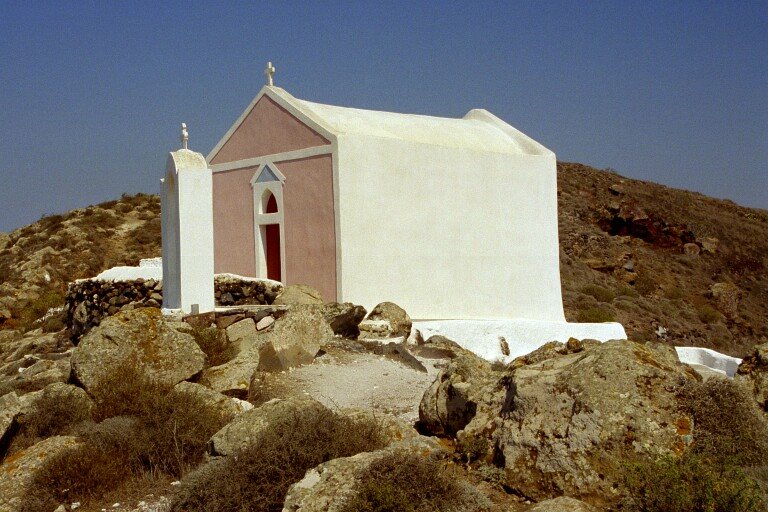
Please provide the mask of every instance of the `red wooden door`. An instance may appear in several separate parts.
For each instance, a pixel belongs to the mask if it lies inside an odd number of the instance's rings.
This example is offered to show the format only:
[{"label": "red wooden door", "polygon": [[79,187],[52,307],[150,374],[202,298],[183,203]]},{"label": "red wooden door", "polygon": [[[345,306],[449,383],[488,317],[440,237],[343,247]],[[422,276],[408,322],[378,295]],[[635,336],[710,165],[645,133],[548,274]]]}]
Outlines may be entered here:
[{"label": "red wooden door", "polygon": [[[281,281],[281,259],[280,236],[280,228],[279,224],[270,224],[265,227],[267,271],[267,278],[272,280]],[[276,200],[274,196],[270,194],[267,204],[265,213],[278,213]]]}]

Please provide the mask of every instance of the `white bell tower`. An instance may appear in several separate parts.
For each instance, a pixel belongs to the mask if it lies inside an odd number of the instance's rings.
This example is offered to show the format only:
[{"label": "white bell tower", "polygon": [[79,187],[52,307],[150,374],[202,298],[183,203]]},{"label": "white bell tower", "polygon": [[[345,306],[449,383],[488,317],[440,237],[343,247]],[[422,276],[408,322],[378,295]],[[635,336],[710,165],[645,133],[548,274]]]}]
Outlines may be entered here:
[{"label": "white bell tower", "polygon": [[213,311],[215,307],[214,288],[214,269],[212,191],[212,174],[202,154],[187,149],[188,134],[186,125],[182,124],[181,142],[183,148],[170,153],[167,160],[165,176],[162,180],[161,211],[163,282],[163,309],[180,310],[185,313],[199,313]]}]

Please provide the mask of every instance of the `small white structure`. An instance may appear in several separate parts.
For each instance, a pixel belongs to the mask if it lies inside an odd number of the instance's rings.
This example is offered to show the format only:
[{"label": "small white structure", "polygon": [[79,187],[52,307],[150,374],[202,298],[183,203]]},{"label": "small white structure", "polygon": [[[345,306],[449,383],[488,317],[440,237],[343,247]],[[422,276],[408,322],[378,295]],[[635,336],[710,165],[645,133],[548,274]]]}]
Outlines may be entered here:
[{"label": "small white structure", "polygon": [[215,307],[214,290],[212,191],[212,174],[202,154],[187,150],[188,136],[186,125],[182,124],[182,149],[170,153],[167,160],[165,176],[162,180],[161,206],[163,301],[163,309],[180,310],[186,313],[213,311]]}]

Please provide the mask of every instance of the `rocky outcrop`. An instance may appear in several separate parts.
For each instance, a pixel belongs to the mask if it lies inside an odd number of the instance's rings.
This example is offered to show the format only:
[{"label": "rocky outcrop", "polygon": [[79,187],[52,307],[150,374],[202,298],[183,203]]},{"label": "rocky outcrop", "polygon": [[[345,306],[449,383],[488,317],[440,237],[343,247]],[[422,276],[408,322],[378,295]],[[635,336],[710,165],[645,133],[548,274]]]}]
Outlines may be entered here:
[{"label": "rocky outcrop", "polygon": [[768,342],[754,347],[752,351],[743,358],[742,362],[739,366],[735,378],[746,383],[751,389],[758,405],[763,410],[768,412]]},{"label": "rocky outcrop", "polygon": [[425,394],[420,411],[422,425],[430,431],[441,434],[455,432],[460,444],[484,438],[491,450],[486,457],[506,469],[506,485],[531,499],[541,500],[566,494],[597,499],[614,496],[620,470],[616,463],[638,455],[656,455],[680,452],[691,442],[694,425],[691,417],[680,411],[673,390],[682,383],[699,377],[686,365],[680,364],[673,349],[664,345],[645,345],[629,341],[611,341],[574,352],[553,350],[543,351],[528,364],[511,365],[496,379],[478,362],[460,358],[449,365]]},{"label": "rocky outcrop", "polygon": [[0,466],[0,510],[7,511],[21,510],[21,506],[24,500],[38,483],[37,478],[40,471],[48,461],[60,456],[70,450],[76,450],[81,444],[76,437],[66,436],[55,436],[42,441],[23,451],[6,458]]},{"label": "rocky outcrop", "polygon": [[299,418],[305,415],[316,414],[320,411],[326,410],[325,406],[310,398],[292,398],[283,400],[276,399],[265,403],[259,407],[248,411],[241,414],[215,434],[208,443],[208,453],[212,456],[228,456],[257,442],[260,437],[276,423],[292,417]]},{"label": "rocky outcrop", "polygon": [[252,405],[247,402],[226,396],[200,384],[185,381],[179,383],[171,390],[170,395],[179,403],[188,403],[193,401],[202,405],[205,410],[216,410],[222,418],[230,418],[236,415],[251,409]]},{"label": "rocky outcrop", "polygon": [[695,234],[686,226],[668,223],[653,212],[648,212],[636,201],[631,198],[609,204],[605,213],[598,221],[599,227],[613,236],[628,236],[641,239],[658,247],[667,248],[682,248],[685,244],[696,242]]},{"label": "rocky outcrop", "polygon": [[324,302],[319,291],[307,285],[288,285],[275,299],[273,304],[278,305],[314,304],[323,304]]},{"label": "rocky outcrop", "polygon": [[240,398],[247,397],[249,384],[255,371],[278,372],[297,366],[311,363],[320,349],[320,344],[333,337],[333,332],[323,317],[322,307],[309,305],[294,305],[267,327],[260,331],[252,319],[246,318],[229,326],[226,331],[230,337],[230,351],[232,358],[223,364],[206,369],[202,374],[201,382],[219,392]]},{"label": "rocky outcrop", "polygon": [[399,306],[391,302],[383,302],[374,307],[360,327],[364,332],[364,337],[399,337],[408,338],[412,327],[412,321],[408,314]]},{"label": "rocky outcrop", "polygon": [[258,370],[263,371],[282,371],[292,367],[311,363],[320,349],[320,344],[333,337],[333,332],[323,316],[322,309],[311,306],[294,306],[274,324],[272,328],[264,333],[265,342],[260,344]]},{"label": "rocky outcrop", "polygon": [[492,371],[490,363],[469,352],[459,352],[439,374],[430,387],[425,391],[419,407],[419,429],[438,435],[454,435],[465,427],[475,416],[478,405],[499,376]]},{"label": "rocky outcrop", "polygon": [[70,367],[69,358],[72,346],[68,339],[63,335],[51,333],[46,334],[39,330],[27,332],[23,337],[13,331],[0,331],[0,334],[6,334],[0,341],[0,393],[13,390],[20,394],[39,390],[53,382],[67,382],[70,375]]},{"label": "rocky outcrop", "polygon": [[160,382],[169,385],[174,385],[197,374],[204,368],[205,356],[191,335],[180,332],[169,325],[164,319],[158,308],[140,308],[119,313],[104,320],[101,324],[86,335],[75,349],[72,358],[72,368],[77,381],[92,395],[100,395],[100,383],[107,380],[110,373],[126,364],[143,369]]},{"label": "rocky outcrop", "polygon": [[323,316],[335,334],[347,339],[357,339],[360,333],[359,325],[366,315],[366,311],[364,307],[350,303],[329,303],[324,306]]},{"label": "rocky outcrop", "polygon": [[553,499],[542,501],[532,507],[528,512],[597,512],[597,509],[588,504],[576,499],[568,497],[559,497]]},{"label": "rocky outcrop", "polygon": [[737,286],[730,282],[719,282],[712,285],[710,289],[710,293],[712,298],[715,302],[718,310],[725,315],[725,317],[731,320],[735,319],[738,315],[739,311],[739,307],[743,293]]},{"label": "rocky outcrop", "polygon": [[1,460],[13,434],[14,423],[21,410],[21,403],[18,397],[13,391],[0,397],[0,460]]}]

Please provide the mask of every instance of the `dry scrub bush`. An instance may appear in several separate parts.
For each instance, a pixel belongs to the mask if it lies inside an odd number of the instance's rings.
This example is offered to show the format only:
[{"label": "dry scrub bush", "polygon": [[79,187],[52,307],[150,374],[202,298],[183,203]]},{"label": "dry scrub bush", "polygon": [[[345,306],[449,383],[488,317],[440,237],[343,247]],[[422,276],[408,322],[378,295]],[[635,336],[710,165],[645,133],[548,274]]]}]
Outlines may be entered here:
[{"label": "dry scrub bush", "polygon": [[85,403],[69,400],[62,400],[60,396],[52,393],[50,388],[45,388],[41,392],[39,397],[34,400],[34,407],[17,419],[18,431],[13,437],[8,452],[14,453],[29,447],[46,438],[58,435],[70,435],[76,430],[78,425],[91,419],[92,411]]},{"label": "dry scrub bush", "polygon": [[625,478],[625,482],[631,498],[626,505],[629,510],[641,512],[757,512],[765,510],[759,487],[755,481],[746,476],[742,469],[732,464],[720,464],[710,458],[694,453],[687,453],[681,457],[668,456],[657,460],[630,465]]},{"label": "dry scrub bush", "polygon": [[96,419],[103,419],[124,416],[135,417],[139,423],[141,435],[131,435],[134,445],[131,450],[142,467],[178,476],[200,462],[204,454],[206,445],[211,436],[230,421],[234,415],[224,413],[216,404],[207,404],[201,396],[171,393],[172,386],[160,382],[133,360],[118,366],[95,388],[103,391],[94,397],[96,402]]},{"label": "dry scrub bush", "polygon": [[370,465],[356,487],[354,496],[346,502],[341,512],[467,512],[487,510],[490,505],[485,498],[461,483],[460,479],[443,464],[421,454],[399,451],[387,455]]},{"label": "dry scrub bush", "polygon": [[211,511],[224,512],[233,511],[242,512],[281,511],[288,488],[303,477],[307,470],[334,458],[350,456],[360,452],[376,450],[384,446],[386,442],[379,424],[372,420],[354,420],[326,409],[310,409],[302,411],[295,411],[276,421],[267,432],[251,445],[234,455],[213,460],[185,477],[170,510],[177,512]]},{"label": "dry scrub bush", "polygon": [[730,379],[710,379],[704,383],[693,382],[685,384],[680,391],[680,398],[684,408],[694,417],[694,451],[723,460],[730,460],[741,466],[752,466],[762,464],[768,459],[768,424],[762,412],[758,409],[750,392],[738,382]]},{"label": "dry scrub bush", "polygon": [[600,302],[604,302],[609,303],[613,301],[615,297],[614,292],[604,287],[594,284],[589,284],[582,287],[581,292],[585,294],[593,297]]},{"label": "dry scrub bush", "polygon": [[19,509],[20,512],[51,512],[61,503],[77,501],[87,504],[89,500],[97,499],[131,475],[131,470],[124,463],[119,452],[103,451],[86,440],[85,444],[48,458],[41,469],[36,472],[34,482]]},{"label": "dry scrub bush", "polygon": [[[100,423],[90,422],[79,423],[67,431],[83,441],[83,446],[46,461],[44,468],[40,471],[33,492],[28,498],[24,510],[50,512],[59,503],[66,501],[88,501],[132,478],[163,474],[179,477],[199,463],[203,458],[208,439],[233,418],[214,404],[208,404],[201,397],[188,394],[169,394],[171,386],[160,383],[133,361],[118,366],[96,388],[102,391],[95,396],[96,407],[94,418]],[[40,425],[47,425],[45,420],[39,419]],[[51,409],[51,415],[58,412]]]},{"label": "dry scrub bush", "polygon": [[631,510],[654,512],[700,511],[705,512],[746,512],[764,510],[764,499],[758,483],[749,474],[759,478],[766,473],[760,470],[768,454],[768,423],[756,406],[750,393],[737,382],[725,379],[711,379],[702,383],[694,382],[685,384],[680,390],[679,396],[682,409],[694,417],[694,443],[684,455],[637,462],[628,466],[625,476],[625,484],[631,497]]},{"label": "dry scrub bush", "polygon": [[697,312],[699,320],[704,323],[709,324],[717,322],[722,319],[722,315],[714,308],[708,305],[705,305],[698,308]]}]

